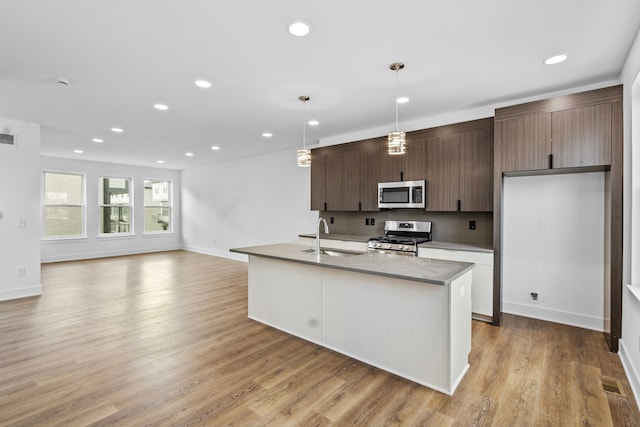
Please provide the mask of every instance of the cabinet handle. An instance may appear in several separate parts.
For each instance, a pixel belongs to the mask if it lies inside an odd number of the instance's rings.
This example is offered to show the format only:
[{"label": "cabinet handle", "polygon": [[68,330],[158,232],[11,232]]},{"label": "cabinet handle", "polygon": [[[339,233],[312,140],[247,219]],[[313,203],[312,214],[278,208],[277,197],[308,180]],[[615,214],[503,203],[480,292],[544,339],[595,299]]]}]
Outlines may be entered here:
[{"label": "cabinet handle", "polygon": [[403,176],[403,171],[401,171],[400,174],[400,181],[404,181]]},{"label": "cabinet handle", "polygon": [[461,212],[461,201],[459,198],[457,201],[457,211],[460,212]]},{"label": "cabinet handle", "polygon": [[362,203],[360,200],[358,203],[358,210],[361,211],[362,211]]},{"label": "cabinet handle", "polygon": [[553,154],[549,154],[549,169],[553,169]]},{"label": "cabinet handle", "polygon": [[327,211],[327,202],[324,202],[324,209],[322,210]]}]

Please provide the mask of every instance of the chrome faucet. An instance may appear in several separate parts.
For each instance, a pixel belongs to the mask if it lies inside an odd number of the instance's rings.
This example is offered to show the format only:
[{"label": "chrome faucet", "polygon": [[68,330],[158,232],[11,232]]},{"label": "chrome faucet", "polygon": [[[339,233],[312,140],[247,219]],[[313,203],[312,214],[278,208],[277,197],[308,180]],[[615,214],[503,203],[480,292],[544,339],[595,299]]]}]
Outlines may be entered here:
[{"label": "chrome faucet", "polygon": [[315,245],[315,252],[318,258],[320,255],[320,226],[321,222],[324,222],[325,234],[328,234],[329,232],[328,224],[324,218],[320,217],[318,220],[317,225],[317,229]]}]

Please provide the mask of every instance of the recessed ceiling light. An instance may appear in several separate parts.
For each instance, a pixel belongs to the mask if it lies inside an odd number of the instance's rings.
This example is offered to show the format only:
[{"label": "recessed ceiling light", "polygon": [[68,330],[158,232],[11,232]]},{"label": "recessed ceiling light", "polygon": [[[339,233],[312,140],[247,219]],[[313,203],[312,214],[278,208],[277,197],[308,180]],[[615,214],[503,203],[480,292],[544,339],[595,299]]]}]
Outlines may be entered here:
[{"label": "recessed ceiling light", "polygon": [[212,146],[211,149],[216,151],[221,149],[221,147],[217,146]]},{"label": "recessed ceiling light", "polygon": [[315,126],[319,125],[319,121],[315,120],[312,120],[308,121],[308,123],[310,126]]},{"label": "recessed ceiling light", "polygon": [[77,149],[72,151],[75,153],[78,154],[83,154],[84,152],[83,150]]},{"label": "recessed ceiling light", "polygon": [[274,135],[273,134],[269,132],[266,132],[262,133],[262,136],[266,138],[270,138]]},{"label": "recessed ceiling light", "polygon": [[567,55],[563,54],[559,54],[561,55],[556,55],[546,59],[544,62],[545,64],[550,65],[561,63],[567,59]]},{"label": "recessed ceiling light", "polygon": [[117,133],[122,133],[125,131],[121,128],[116,127],[112,127],[111,130],[112,132]]},{"label": "recessed ceiling light", "polygon": [[289,26],[289,31],[292,35],[300,37],[305,36],[310,32],[310,26],[302,22],[295,22]]},{"label": "recessed ceiling light", "polygon": [[400,97],[395,101],[399,104],[409,103],[409,98],[407,97]]},{"label": "recessed ceiling light", "polygon": [[195,154],[191,152],[187,152],[186,151],[185,156],[189,157],[193,157],[194,155]]},{"label": "recessed ceiling light", "polygon": [[164,111],[168,110],[169,107],[167,105],[161,104],[156,104],[155,103],[154,108],[158,110]]},{"label": "recessed ceiling light", "polygon": [[95,143],[100,144],[104,142],[104,140],[99,138],[94,138],[91,140]]},{"label": "recessed ceiling light", "polygon": [[196,82],[195,80],[195,85],[201,88],[209,88],[212,86],[210,82],[203,80],[197,80]]},{"label": "recessed ceiling light", "polygon": [[159,164],[164,164],[165,163],[164,160],[157,160],[156,162]]}]

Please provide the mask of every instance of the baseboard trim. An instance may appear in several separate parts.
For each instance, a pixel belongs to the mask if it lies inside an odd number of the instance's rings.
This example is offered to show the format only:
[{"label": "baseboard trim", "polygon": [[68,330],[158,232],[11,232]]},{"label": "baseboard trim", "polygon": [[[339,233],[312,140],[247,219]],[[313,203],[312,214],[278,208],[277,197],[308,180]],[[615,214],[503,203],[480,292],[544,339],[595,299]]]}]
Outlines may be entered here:
[{"label": "baseboard trim", "polygon": [[82,253],[75,253],[52,256],[45,256],[41,257],[41,263],[49,263],[80,260],[101,258],[121,256],[142,254],[146,253],[163,252],[183,249],[181,245],[170,245],[172,246],[147,248],[133,248],[111,251],[90,252]]},{"label": "baseboard trim", "polygon": [[604,319],[596,317],[556,310],[543,307],[531,307],[533,306],[513,302],[503,301],[503,307],[502,311],[506,313],[548,321],[597,331],[604,332]]},{"label": "baseboard trim", "polygon": [[206,248],[201,248],[187,245],[183,245],[182,249],[188,251],[208,255],[225,258],[238,261],[248,262],[248,256],[244,254],[240,254],[227,251],[223,251],[213,250]]},{"label": "baseboard trim", "polygon": [[619,349],[618,354],[626,374],[629,383],[633,393],[636,403],[640,403],[640,375],[636,370],[634,366],[630,357],[630,354],[622,339],[619,339]]},{"label": "baseboard trim", "polygon": [[42,285],[25,288],[20,288],[4,290],[0,290],[0,301],[4,301],[24,298],[38,296],[42,295]]}]

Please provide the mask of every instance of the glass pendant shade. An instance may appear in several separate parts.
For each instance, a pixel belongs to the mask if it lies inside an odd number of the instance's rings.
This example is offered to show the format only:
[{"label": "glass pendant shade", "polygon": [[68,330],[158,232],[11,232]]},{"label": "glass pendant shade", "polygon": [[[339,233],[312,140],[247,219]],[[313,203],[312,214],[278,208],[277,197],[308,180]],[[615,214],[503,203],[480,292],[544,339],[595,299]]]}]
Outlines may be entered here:
[{"label": "glass pendant shade", "polygon": [[405,136],[405,132],[395,131],[397,132],[392,132],[388,134],[388,155],[396,155],[405,154],[405,143],[406,141]]},{"label": "glass pendant shade", "polygon": [[310,96],[302,95],[298,99],[303,102],[304,109],[303,120],[303,148],[297,150],[297,165],[300,167],[307,167],[311,166],[311,154],[310,149],[306,149],[306,102],[310,100]]},{"label": "glass pendant shade", "polygon": [[400,155],[405,154],[406,150],[405,145],[406,141],[405,132],[399,131],[398,124],[398,71],[404,68],[404,64],[400,62],[395,62],[390,65],[390,69],[396,72],[396,82],[395,111],[395,117],[396,131],[388,133],[388,155]]},{"label": "glass pendant shade", "polygon": [[297,150],[297,165],[300,167],[309,167],[311,164],[311,153],[309,149],[301,149]]}]

